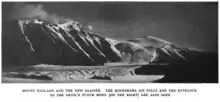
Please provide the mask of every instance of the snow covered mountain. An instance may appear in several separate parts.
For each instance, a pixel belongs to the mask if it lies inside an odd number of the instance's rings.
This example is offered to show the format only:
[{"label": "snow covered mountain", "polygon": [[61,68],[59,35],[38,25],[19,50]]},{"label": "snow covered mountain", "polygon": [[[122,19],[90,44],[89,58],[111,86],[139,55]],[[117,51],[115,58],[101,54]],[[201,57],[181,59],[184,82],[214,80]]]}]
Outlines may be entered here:
[{"label": "snow covered mountain", "polygon": [[112,45],[104,38],[95,34],[95,33],[89,31],[85,29],[77,22],[71,22],[63,24],[49,24],[39,20],[19,20],[17,21],[9,21],[3,23],[3,55],[3,59],[7,59],[8,64],[22,64],[39,63],[56,64],[60,64],[64,65],[68,64],[73,65],[79,64],[80,65],[85,65],[102,64],[108,62],[114,62],[122,60],[114,49],[112,49]]},{"label": "snow covered mountain", "polygon": [[[42,65],[43,66],[53,64],[50,67],[46,66],[47,68],[56,69],[55,64],[65,69],[64,65],[70,66],[76,70],[70,73],[76,77],[83,78],[84,72],[88,72],[85,76],[89,76],[90,79],[97,78],[106,78],[102,73],[110,73],[113,71],[107,71],[114,69],[114,73],[125,73],[129,74],[144,75],[159,73],[162,73],[166,76],[160,82],[218,82],[218,55],[214,53],[206,52],[200,50],[189,48],[184,48],[174,43],[152,36],[146,36],[138,38],[126,40],[127,41],[119,41],[112,38],[105,38],[93,32],[83,25],[77,22],[70,22],[62,24],[51,24],[38,20],[12,20],[8,21],[3,21],[2,26],[2,56],[3,72],[18,69],[19,71],[17,76],[30,78],[31,77],[39,77],[38,72],[34,74],[29,73],[29,66],[26,74],[20,73],[24,71],[24,66]],[[61,75],[69,77],[69,71],[64,72],[56,71]],[[84,70],[85,67],[95,69],[93,70]],[[104,68],[106,71],[99,72]],[[6,73],[5,75],[10,75],[10,73]],[[104,66],[98,66],[96,65],[106,65]],[[49,76],[54,74],[51,72]],[[101,74],[96,75],[96,72]],[[107,77],[108,80],[112,79]],[[108,76],[110,74],[104,74]]]},{"label": "snow covered mountain", "polygon": [[3,21],[2,45],[3,65],[28,65],[45,63],[45,64],[68,65],[102,65],[109,62],[125,62],[130,64],[133,63],[138,63],[147,64],[153,62],[159,61],[170,62],[170,59],[179,60],[188,60],[185,57],[190,50],[185,48],[178,47],[178,46],[165,40],[150,36],[123,41],[118,41],[111,38],[107,38],[100,36],[88,29],[83,25],[78,22],[74,22],[74,21],[62,24],[50,24],[40,20],[14,20],[10,21]]}]

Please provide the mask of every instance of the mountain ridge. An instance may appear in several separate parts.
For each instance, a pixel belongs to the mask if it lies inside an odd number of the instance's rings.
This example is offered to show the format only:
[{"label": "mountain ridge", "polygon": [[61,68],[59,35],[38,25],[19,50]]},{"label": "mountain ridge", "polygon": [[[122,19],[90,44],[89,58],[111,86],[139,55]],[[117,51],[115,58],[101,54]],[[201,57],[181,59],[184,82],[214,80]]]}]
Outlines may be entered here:
[{"label": "mountain ridge", "polygon": [[[144,63],[147,64],[156,61],[161,54],[166,54],[168,57],[176,59],[183,59],[187,60],[181,52],[187,49],[187,51],[192,49],[182,48],[175,44],[159,38],[151,36],[146,36],[129,40],[121,41],[116,40],[111,38],[106,38],[99,35],[92,31],[84,25],[78,22],[71,22],[60,24],[52,24],[44,22],[45,21],[34,19],[36,20],[16,20],[8,22],[6,21],[3,22],[3,38],[8,40],[3,40],[3,47],[7,49],[3,51],[5,60],[2,61],[7,62],[11,62],[13,59],[13,57],[18,59],[13,62],[18,63],[21,59],[25,61],[27,60],[21,58],[26,56],[30,57],[31,55],[34,64],[38,64],[42,63],[49,64],[74,65],[104,65],[105,63],[114,62],[140,63]],[[19,55],[17,51],[10,55],[10,49],[17,50],[19,45],[20,42],[23,48],[25,44],[25,50],[29,49],[30,56],[27,54]],[[14,30],[10,30],[13,28],[14,26]],[[19,43],[15,43],[17,40]],[[27,61],[28,65],[30,63]],[[24,52],[26,51],[20,50]]]}]

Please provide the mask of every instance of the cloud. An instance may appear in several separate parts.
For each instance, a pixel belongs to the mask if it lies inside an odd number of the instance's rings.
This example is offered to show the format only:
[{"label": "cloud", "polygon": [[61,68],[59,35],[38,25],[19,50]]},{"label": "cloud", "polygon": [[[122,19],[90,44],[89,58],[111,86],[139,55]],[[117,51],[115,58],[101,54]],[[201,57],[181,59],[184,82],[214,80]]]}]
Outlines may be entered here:
[{"label": "cloud", "polygon": [[71,21],[73,21],[73,19],[65,17],[62,17],[56,14],[51,14],[44,10],[43,5],[39,4],[40,5],[35,5],[23,3],[19,2],[20,3],[14,3],[14,8],[11,14],[10,19],[18,19],[16,20],[20,19],[24,20],[31,19],[29,20],[34,19],[38,19],[43,20],[50,23],[65,23]]}]

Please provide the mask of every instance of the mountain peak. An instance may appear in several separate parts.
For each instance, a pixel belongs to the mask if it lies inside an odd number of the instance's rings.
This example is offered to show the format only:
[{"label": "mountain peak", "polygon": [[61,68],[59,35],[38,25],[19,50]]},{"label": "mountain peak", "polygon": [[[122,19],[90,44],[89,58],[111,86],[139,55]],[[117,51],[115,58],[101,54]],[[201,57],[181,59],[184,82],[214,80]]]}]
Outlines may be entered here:
[{"label": "mountain peak", "polygon": [[25,24],[43,24],[45,22],[42,20],[36,19],[33,19],[29,20],[18,20],[18,22]]},{"label": "mountain peak", "polygon": [[[30,53],[31,59],[33,59],[33,63],[61,64],[64,65],[70,64],[73,65],[94,65],[103,64],[107,62],[112,61],[110,62],[120,61],[121,59],[113,45],[107,40],[103,37],[96,35],[96,33],[88,31],[81,23],[73,21],[61,24],[53,24],[37,19],[31,20],[12,20],[4,22],[4,33],[3,35],[4,39],[10,39],[8,40],[4,40],[4,47],[8,47],[9,50],[13,48],[16,52],[17,45],[21,45],[21,49],[26,49],[22,52],[29,51]],[[15,62],[8,61],[8,63],[12,63],[16,62],[17,64],[24,63],[30,64],[26,59],[22,59],[23,56],[30,56],[28,55],[15,53],[16,58],[21,58],[21,61],[16,60]],[[8,59],[12,59],[14,55],[11,56],[10,51],[4,51]],[[8,44],[9,43],[12,45],[8,46]],[[11,36],[17,36],[12,38]]]}]

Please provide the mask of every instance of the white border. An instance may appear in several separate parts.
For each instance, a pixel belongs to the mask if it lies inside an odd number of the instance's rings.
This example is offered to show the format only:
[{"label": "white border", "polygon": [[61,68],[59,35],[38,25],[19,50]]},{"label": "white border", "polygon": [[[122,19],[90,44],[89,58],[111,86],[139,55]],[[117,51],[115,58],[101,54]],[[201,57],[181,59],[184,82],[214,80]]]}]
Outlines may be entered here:
[{"label": "white border", "polygon": [[[167,102],[200,102],[200,88],[196,87],[134,87],[136,88],[128,87],[81,87],[77,87],[73,88],[69,87],[22,87],[16,90],[16,101],[19,102],[66,102],[74,102],[72,101],[79,102],[106,102],[104,101],[111,102],[158,102],[162,102],[160,101]],[[48,95],[52,93],[55,94],[60,93],[65,95],[67,93],[77,93],[82,95],[84,93],[94,93],[92,94],[100,93],[104,93],[108,94],[108,92],[104,91],[107,89],[113,89],[111,90],[120,89],[134,89],[138,91],[136,92],[116,92],[114,91],[110,92],[116,94],[121,93],[127,94],[130,93],[139,93],[139,95],[145,93],[151,94],[152,93],[159,93],[157,94],[164,93],[169,93],[172,95],[169,97],[161,97],[163,96],[155,97],[144,96],[134,97],[128,97],[130,96],[121,97],[117,96],[113,97],[96,97],[98,96],[88,97],[81,96],[75,97],[51,97]],[[83,89],[81,90],[90,89],[98,89],[102,92],[75,92],[74,90],[76,89]],[[177,91],[183,89],[192,89],[197,91],[195,92],[169,92],[169,89],[173,90],[173,89]],[[48,90],[65,90],[62,92],[37,92],[35,91],[39,89]],[[156,92],[138,92],[139,89],[150,90],[159,90]],[[36,92],[22,92],[22,90],[33,90]],[[65,92],[66,89],[72,89],[73,91],[74,92]],[[167,90],[167,92],[158,92],[160,89]]]},{"label": "white border", "polygon": [[[66,1],[144,1],[146,0],[61,0],[63,1],[57,0],[24,0],[27,1],[31,1],[29,2],[34,1],[52,1],[50,2],[55,1],[61,1],[59,2]],[[1,0],[0,3],[0,12],[1,10],[0,15],[0,23],[2,23],[2,12],[1,14],[2,10],[2,1],[16,1],[14,0]],[[2,81],[1,75],[2,73],[2,67],[1,69],[2,65],[2,61],[0,60],[0,84]],[[184,1],[145,1],[147,2],[182,2]],[[2,48],[0,44],[0,57],[1,58],[2,58],[1,54],[2,56],[1,50],[2,52],[1,48]],[[210,0],[212,1],[216,1],[220,2],[220,0]],[[2,34],[2,30],[1,28],[3,27],[0,27],[0,31]],[[218,19],[219,17],[219,8],[218,10]],[[218,20],[218,28],[219,28],[219,18]],[[0,42],[1,44],[1,36],[3,35],[0,35]],[[220,54],[218,52],[218,57],[220,58]],[[220,74],[219,76],[219,85],[220,83]],[[153,83],[156,84],[163,84],[161,83]],[[219,39],[218,41],[218,48],[219,46]],[[177,84],[175,83],[168,83],[171,84]],[[209,1],[203,1],[206,2],[211,2]],[[219,71],[218,75],[220,73],[220,69],[219,70]],[[202,1],[197,1],[200,2],[204,2]],[[218,33],[219,33],[219,29],[218,29]],[[220,35],[218,38],[220,39]],[[194,83],[190,83],[188,84],[192,84]],[[195,83],[193,84],[197,84],[199,83]],[[219,65],[219,69],[220,67],[220,64]],[[189,2],[191,1],[186,1]],[[219,62],[220,63],[220,60],[219,61]]]}]

